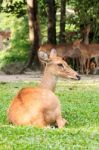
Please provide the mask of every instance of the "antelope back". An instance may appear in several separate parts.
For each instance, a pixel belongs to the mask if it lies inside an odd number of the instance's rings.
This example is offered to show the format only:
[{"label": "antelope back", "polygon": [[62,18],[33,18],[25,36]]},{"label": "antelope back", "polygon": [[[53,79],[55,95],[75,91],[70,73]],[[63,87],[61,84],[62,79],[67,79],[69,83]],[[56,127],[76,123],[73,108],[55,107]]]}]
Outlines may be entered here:
[{"label": "antelope back", "polygon": [[62,59],[69,57],[71,57],[73,52],[72,49],[72,44],[61,44],[57,45],[49,44],[43,44],[45,45],[41,45],[38,51],[38,56],[41,61],[42,56],[44,60],[44,56],[46,60],[46,57],[50,57],[50,53],[52,49],[55,49],[57,52],[57,56],[64,58]]}]

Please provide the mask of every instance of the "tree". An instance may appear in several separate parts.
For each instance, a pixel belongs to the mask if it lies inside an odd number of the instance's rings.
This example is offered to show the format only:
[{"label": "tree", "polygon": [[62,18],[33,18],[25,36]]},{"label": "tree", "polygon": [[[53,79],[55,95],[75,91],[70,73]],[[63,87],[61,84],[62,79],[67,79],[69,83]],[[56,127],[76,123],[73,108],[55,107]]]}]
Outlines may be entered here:
[{"label": "tree", "polygon": [[24,0],[1,0],[0,7],[1,5],[1,10],[2,12],[11,13],[16,15],[16,17],[21,17],[25,15],[26,13],[26,1]]},{"label": "tree", "polygon": [[55,0],[46,0],[47,6],[48,10],[47,8],[48,14],[48,42],[54,44],[56,44],[56,7]]},{"label": "tree", "polygon": [[39,31],[38,16],[38,9],[37,0],[27,0],[28,9],[29,21],[29,36],[31,48],[30,49],[30,53],[29,60],[27,66],[27,67],[31,67],[31,66],[33,62],[38,66],[39,66],[39,62],[37,54],[37,51],[39,47]]},{"label": "tree", "polygon": [[[76,14],[74,15],[78,16],[78,20],[77,20],[79,24],[79,25],[84,27],[89,24],[91,26],[91,30],[90,33],[93,32],[91,38],[90,35],[92,34],[89,34],[89,39],[91,42],[95,42],[98,41],[99,38],[96,37],[99,37],[99,20],[98,22],[99,18],[99,0],[89,0],[91,1],[86,0],[80,1],[82,0],[77,0],[75,1],[74,2],[74,6],[75,12]],[[70,0],[72,1],[74,0]]]},{"label": "tree", "polygon": [[2,6],[3,0],[0,0],[0,12],[2,10]]},{"label": "tree", "polygon": [[65,22],[66,18],[65,20],[66,16],[66,0],[61,0],[61,8],[60,21],[60,32],[59,39],[60,43],[66,42],[65,41]]}]

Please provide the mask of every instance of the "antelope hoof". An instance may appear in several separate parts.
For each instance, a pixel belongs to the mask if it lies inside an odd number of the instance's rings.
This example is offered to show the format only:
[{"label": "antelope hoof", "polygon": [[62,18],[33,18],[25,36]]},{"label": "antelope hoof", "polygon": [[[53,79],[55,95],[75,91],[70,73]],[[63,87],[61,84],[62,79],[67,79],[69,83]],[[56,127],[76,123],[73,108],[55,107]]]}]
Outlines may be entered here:
[{"label": "antelope hoof", "polygon": [[68,121],[63,118],[60,120],[59,120],[58,124],[58,128],[63,128],[67,123],[68,125]]},{"label": "antelope hoof", "polygon": [[65,119],[63,118],[64,125],[68,125],[70,123]]}]

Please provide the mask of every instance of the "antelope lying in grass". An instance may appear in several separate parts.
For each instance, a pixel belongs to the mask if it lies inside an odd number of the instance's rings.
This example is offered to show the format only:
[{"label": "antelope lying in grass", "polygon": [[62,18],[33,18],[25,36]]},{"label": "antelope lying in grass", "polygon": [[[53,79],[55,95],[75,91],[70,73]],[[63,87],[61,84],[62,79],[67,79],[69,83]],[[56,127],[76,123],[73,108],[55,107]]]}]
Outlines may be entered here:
[{"label": "antelope lying in grass", "polygon": [[67,122],[61,115],[61,110],[60,103],[57,97],[54,93],[55,88],[58,77],[68,78],[72,78],[78,80],[80,79],[80,77],[75,71],[71,69],[68,65],[61,57],[57,57],[56,51],[52,49],[51,54],[50,52],[50,56],[49,60],[48,58],[45,54],[45,57],[42,57],[42,52],[40,58],[47,63],[46,64],[46,65],[43,78],[40,85],[39,86],[34,88],[28,87],[21,90],[18,93],[13,100],[9,108],[8,113],[8,118],[10,123],[17,125],[31,125],[39,127],[45,127],[55,124],[60,128],[64,127]]}]

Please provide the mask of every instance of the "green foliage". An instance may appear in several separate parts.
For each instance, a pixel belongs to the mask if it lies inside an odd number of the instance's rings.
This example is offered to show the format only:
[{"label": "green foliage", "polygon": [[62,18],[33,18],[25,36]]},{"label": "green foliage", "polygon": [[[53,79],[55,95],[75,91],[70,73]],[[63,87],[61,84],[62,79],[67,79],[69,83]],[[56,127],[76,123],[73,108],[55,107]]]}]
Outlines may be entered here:
[{"label": "green foliage", "polygon": [[26,126],[20,127],[14,126],[8,123],[6,113],[11,100],[18,91],[23,87],[36,86],[37,82],[30,83],[26,82],[18,83],[0,83],[0,150],[6,150],[4,149],[11,150],[32,150],[30,149],[37,150],[48,150],[46,149],[53,150],[88,150],[98,150],[99,148],[99,118],[98,120],[99,112],[99,108],[98,110],[99,104],[99,94],[98,88],[99,90],[99,84],[94,82],[89,82],[83,81],[77,82],[67,81],[66,85],[64,82],[59,82],[56,90],[56,94],[57,94],[60,100],[62,107],[62,116],[68,120],[70,124],[63,129],[47,128],[43,129],[37,128],[35,128],[31,126]]},{"label": "green foliage", "polygon": [[38,11],[39,9],[39,16],[40,16],[42,20],[46,18],[44,17],[47,17],[46,2],[45,0],[38,0],[38,4],[39,8]]},{"label": "green foliage", "polygon": [[[98,16],[99,12],[99,1],[97,0],[90,0],[92,1],[84,0],[69,0],[68,3],[68,5],[72,7],[75,11],[75,17],[74,15],[72,16],[71,17],[72,17],[71,22],[74,22],[76,26],[80,27],[81,26],[83,25],[84,26],[88,24],[91,24],[91,31],[93,34],[93,36],[91,38],[91,42],[99,42],[99,31],[98,33],[99,29],[99,14]],[[68,19],[70,20],[70,17]]]},{"label": "green foliage", "polygon": [[17,17],[20,17],[26,14],[26,1],[24,0],[10,0],[8,1],[2,0],[2,6],[1,4],[2,10],[2,12],[11,13],[15,14]]},{"label": "green foliage", "polygon": [[[27,13],[26,9],[27,9],[26,1],[24,0],[1,0],[0,7],[2,6],[2,12],[7,12],[6,14],[2,13],[0,15],[0,21],[1,19],[0,26],[0,30],[10,29],[11,31],[11,41],[10,39],[11,46],[8,52],[0,52],[0,68],[7,64],[12,63],[10,62],[27,61],[28,57],[29,50],[28,31],[28,19],[26,13]],[[68,0],[67,3],[67,8],[70,8],[76,12],[73,14],[66,15],[66,33],[74,31],[79,31],[79,36],[77,33],[76,36],[69,37],[67,33],[67,38],[68,42],[72,41],[76,38],[79,38],[80,36],[80,32],[79,30],[81,25],[85,25],[89,23],[91,24],[92,37],[91,42],[99,42],[99,0],[90,0],[92,1],[84,0]],[[47,25],[48,27],[47,20],[47,14],[46,1],[44,0],[38,0],[38,7],[39,5],[38,11],[39,15],[39,19],[41,34],[41,42],[44,43],[47,39]],[[57,18],[56,26],[57,34],[57,42],[58,40],[59,35],[60,27],[59,29],[60,23],[60,1],[58,0],[56,0]]]},{"label": "green foliage", "polygon": [[[91,31],[92,33],[91,42],[99,42],[99,8],[99,1],[97,0],[90,0],[92,1],[84,0],[69,0],[67,1],[66,2],[67,8],[70,8],[75,11],[75,14],[66,14],[66,32],[68,32],[70,31],[69,28],[72,29],[70,28],[74,29],[71,31],[79,31],[81,25],[85,26],[87,24],[91,24]],[[14,14],[18,17],[20,17],[25,16],[27,12],[27,8],[26,1],[24,0],[10,0],[4,1],[6,0],[1,0],[2,11],[5,12],[9,13]],[[41,26],[43,26],[43,25],[47,27],[47,13],[46,0],[38,0],[38,5],[39,21]],[[56,0],[56,6],[57,14],[58,12],[59,14],[61,5],[60,4],[60,0]],[[58,25],[57,28],[59,28],[59,25],[60,24],[59,20],[60,15],[58,16],[57,17],[57,22],[56,24]],[[58,37],[59,31],[57,31],[57,37]],[[72,26],[75,26],[75,28],[72,28]],[[70,37],[74,39],[76,38]],[[79,36],[78,34],[77,39]],[[46,39],[46,37],[43,38]],[[42,31],[42,29],[40,30]],[[42,34],[42,32],[40,33]],[[58,42],[58,38],[57,39]],[[47,30],[46,31],[47,33]]]}]

